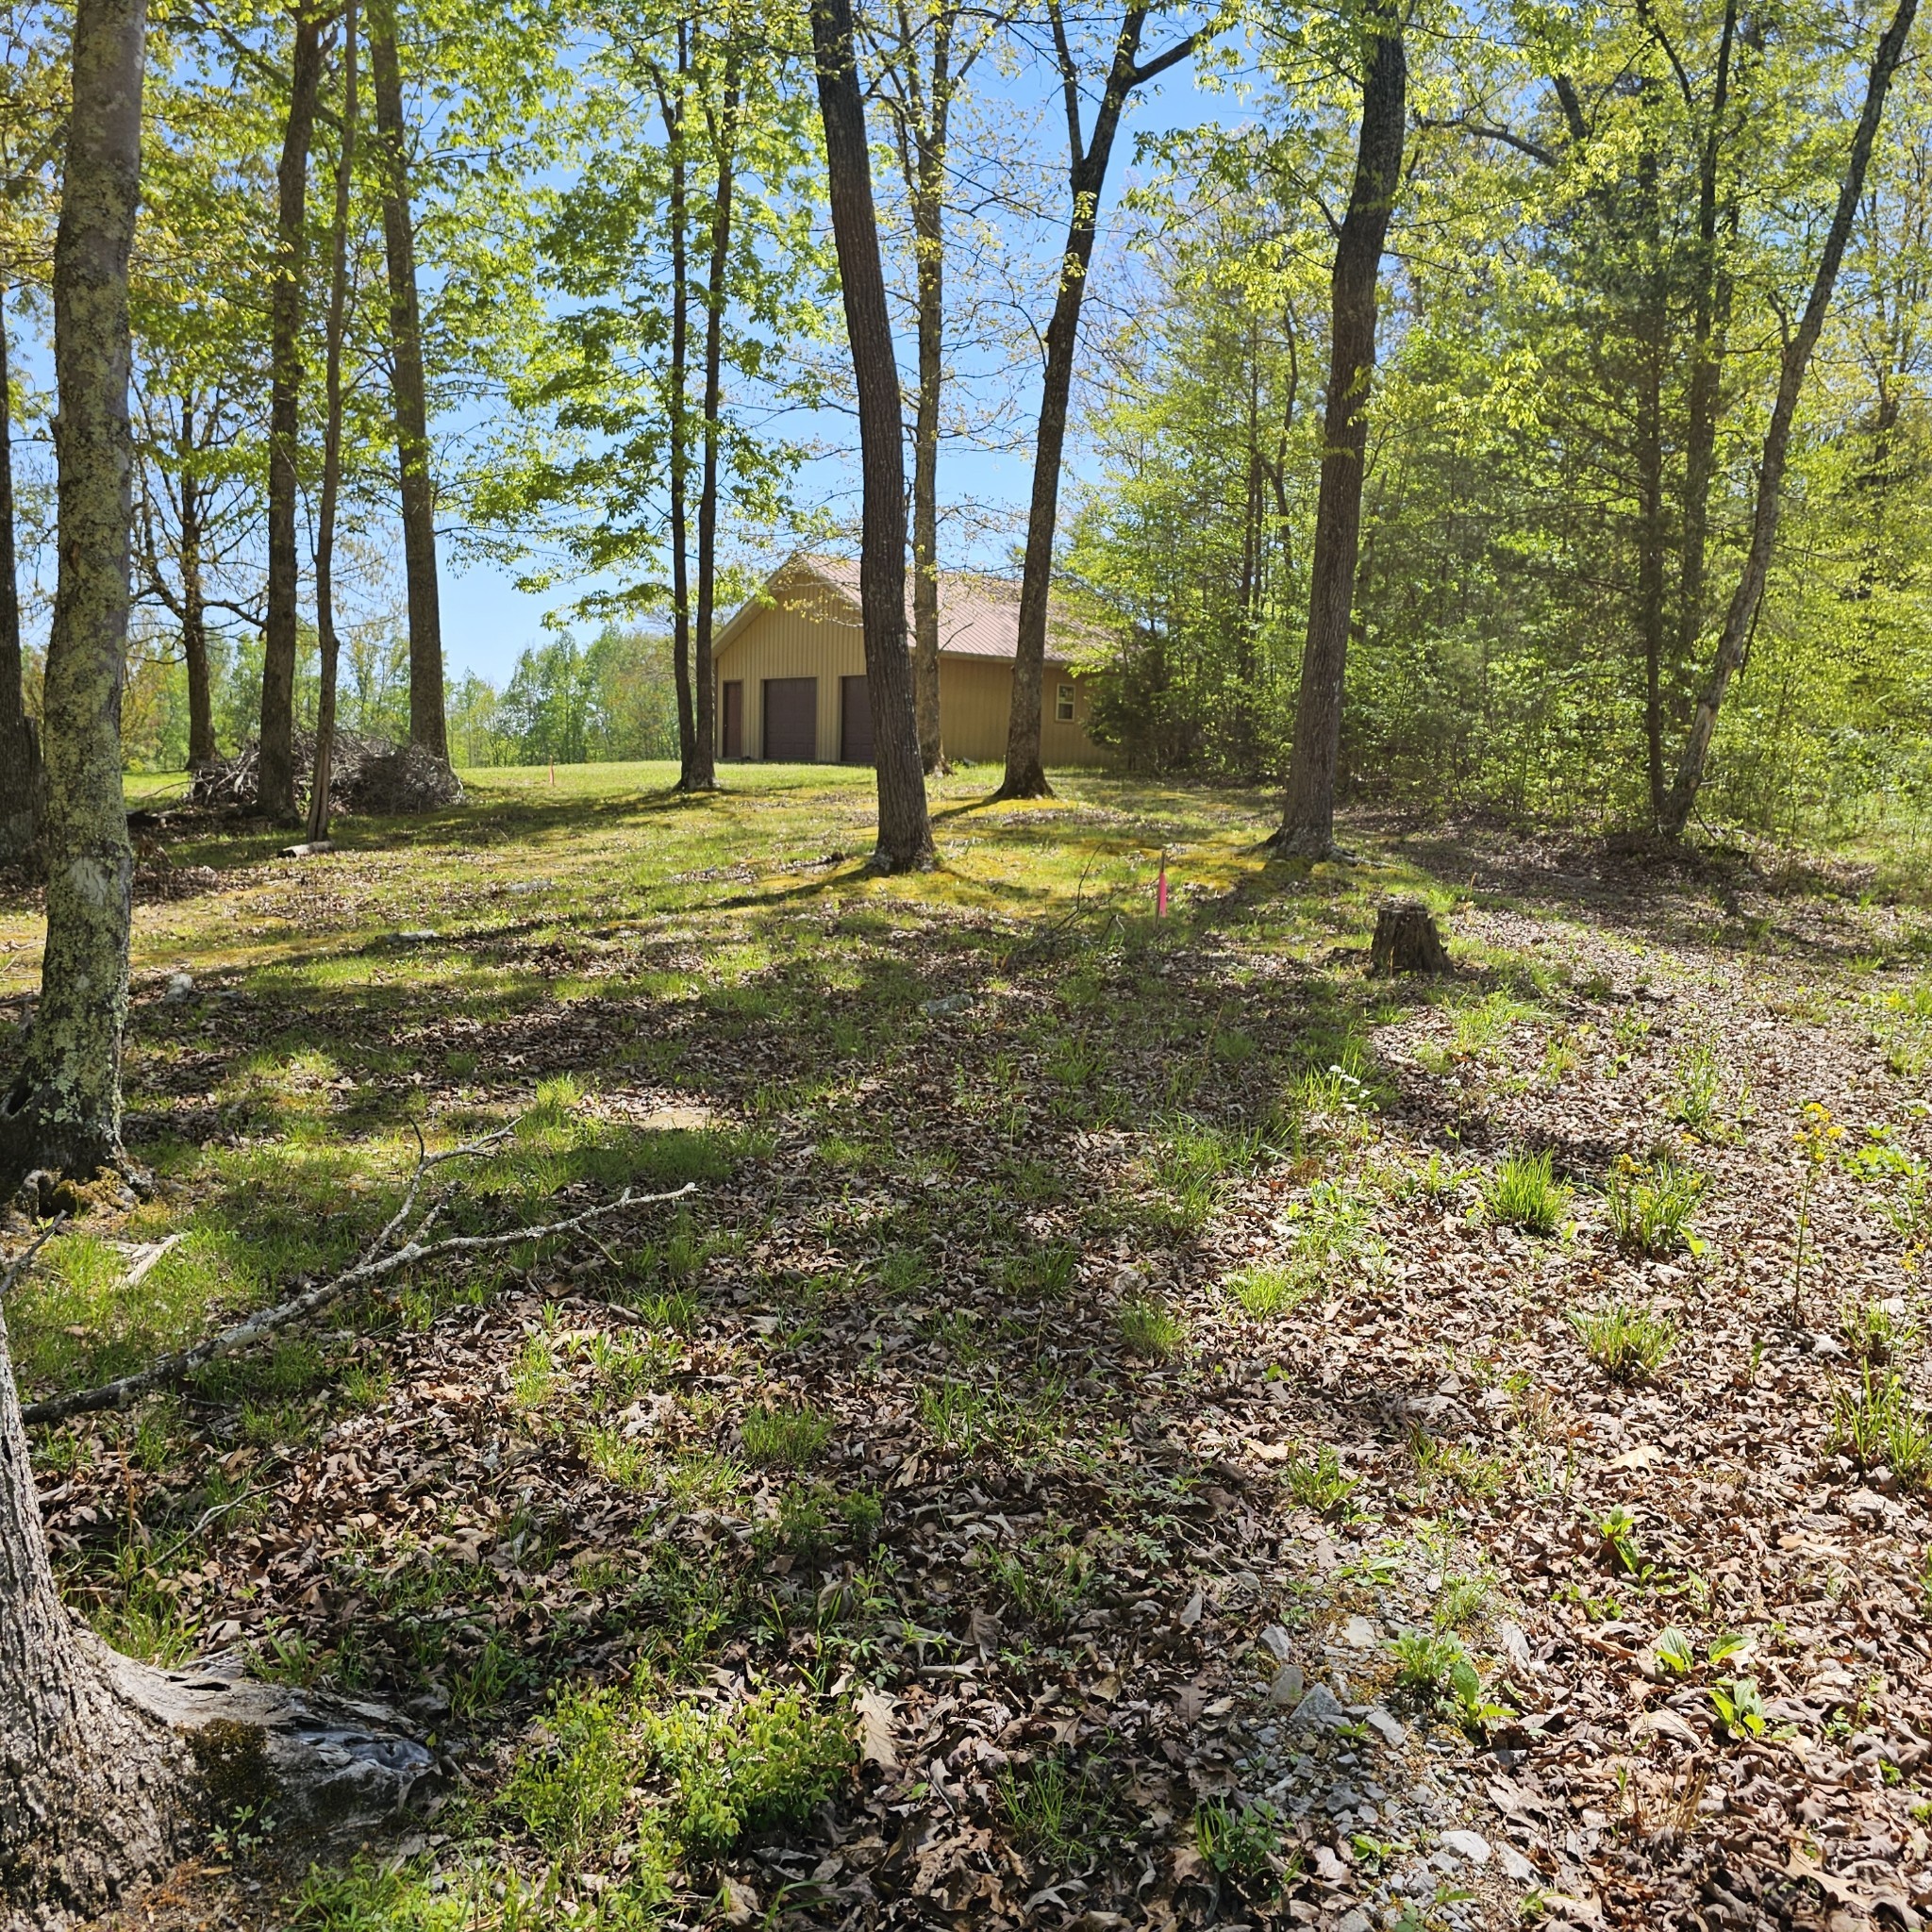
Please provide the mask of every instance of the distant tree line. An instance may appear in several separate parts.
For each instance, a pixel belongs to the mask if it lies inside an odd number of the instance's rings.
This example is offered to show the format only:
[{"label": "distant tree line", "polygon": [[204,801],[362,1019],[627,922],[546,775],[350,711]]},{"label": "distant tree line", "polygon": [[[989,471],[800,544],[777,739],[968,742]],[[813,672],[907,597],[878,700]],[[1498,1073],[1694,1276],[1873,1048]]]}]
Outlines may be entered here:
[{"label": "distant tree line", "polygon": [[608,625],[586,646],[567,635],[525,650],[502,691],[472,672],[451,687],[449,722],[452,757],[460,765],[510,765],[671,759],[679,754],[678,710],[669,636]]}]

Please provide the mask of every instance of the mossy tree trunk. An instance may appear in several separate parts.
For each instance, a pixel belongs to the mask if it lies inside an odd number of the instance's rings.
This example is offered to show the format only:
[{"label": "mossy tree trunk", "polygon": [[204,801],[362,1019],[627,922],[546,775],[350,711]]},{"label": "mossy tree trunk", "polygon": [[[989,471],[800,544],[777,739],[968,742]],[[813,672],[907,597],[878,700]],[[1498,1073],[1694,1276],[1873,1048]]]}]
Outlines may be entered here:
[{"label": "mossy tree trunk", "polygon": [[[121,792],[119,701],[128,608],[132,450],[128,421],[127,268],[138,195],[145,0],[79,0],[74,22],[74,104],[53,273],[58,398],[58,575],[46,673],[48,941],[26,1077],[8,1100],[3,1130],[11,1148],[41,1163],[90,1172],[119,1154],[119,1042],[125,1003],[131,867]],[[0,1327],[0,1898],[18,1912],[98,1911],[171,1857],[176,1841],[185,1751],[166,1731],[117,1695],[110,1658],[75,1632],[53,1581],[13,1377]]]},{"label": "mossy tree trunk", "polygon": [[23,1071],[0,1102],[0,1170],[18,1174],[37,1166],[86,1177],[121,1163],[120,1050],[127,1003],[132,862],[122,788],[121,702],[129,603],[132,446],[127,406],[130,355],[126,277],[138,194],[144,7],[140,0],[87,0],[75,25],[75,100],[53,277],[58,416],[58,568],[43,691],[47,790],[42,839],[48,910],[42,989]]}]

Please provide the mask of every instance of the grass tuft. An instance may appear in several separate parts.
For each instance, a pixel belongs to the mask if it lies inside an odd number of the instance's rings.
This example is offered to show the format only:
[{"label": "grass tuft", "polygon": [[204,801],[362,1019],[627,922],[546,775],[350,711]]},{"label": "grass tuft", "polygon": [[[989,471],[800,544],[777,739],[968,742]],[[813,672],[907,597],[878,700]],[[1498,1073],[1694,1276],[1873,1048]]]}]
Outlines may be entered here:
[{"label": "grass tuft", "polygon": [[1543,1236],[1554,1234],[1561,1224],[1570,1203],[1569,1186],[1554,1178],[1552,1155],[1520,1152],[1510,1155],[1482,1185],[1481,1197],[1485,1210],[1491,1223]]},{"label": "grass tuft", "polygon": [[1615,1381],[1639,1381],[1656,1374],[1675,1345],[1678,1331],[1668,1318],[1648,1308],[1618,1299],[1593,1311],[1573,1311],[1570,1318],[1590,1357]]}]

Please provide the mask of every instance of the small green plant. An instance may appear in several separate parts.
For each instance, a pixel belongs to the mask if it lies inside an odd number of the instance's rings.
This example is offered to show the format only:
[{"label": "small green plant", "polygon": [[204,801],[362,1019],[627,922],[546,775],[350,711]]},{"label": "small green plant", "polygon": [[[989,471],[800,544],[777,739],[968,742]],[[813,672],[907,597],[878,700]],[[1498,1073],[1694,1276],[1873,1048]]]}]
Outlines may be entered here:
[{"label": "small green plant", "polygon": [[1008,1259],[1004,1270],[1005,1286],[1016,1295],[1033,1294],[1049,1301],[1062,1300],[1076,1277],[1079,1250],[1071,1243],[1058,1241]]},{"label": "small green plant", "polygon": [[511,1399],[517,1408],[526,1413],[540,1412],[564,1387],[564,1378],[558,1369],[552,1343],[542,1335],[533,1334],[527,1337],[511,1374]]},{"label": "small green plant", "polygon": [[1932,1422],[1918,1409],[1907,1386],[1895,1373],[1874,1375],[1873,1365],[1867,1362],[1856,1386],[1836,1390],[1833,1394],[1832,1444],[1864,1469],[1889,1467],[1901,1481],[1924,1486],[1932,1481]]},{"label": "small green plant", "polygon": [[1510,1155],[1482,1185],[1481,1195],[1485,1211],[1491,1223],[1543,1236],[1554,1234],[1561,1224],[1570,1202],[1569,1186],[1554,1178],[1552,1155],[1520,1152]]},{"label": "small green plant", "polygon": [[1003,1769],[996,1781],[1001,1806],[1016,1841],[1032,1856],[1059,1869],[1082,1863],[1097,1852],[1097,1843],[1115,1820],[1113,1797],[1095,1757],[1083,1758],[1076,1766],[1062,1756],[1055,1756]]},{"label": "small green plant", "polygon": [[1242,1269],[1228,1276],[1223,1286],[1248,1315],[1260,1320],[1291,1311],[1314,1293],[1314,1280],[1302,1271],[1262,1264]]},{"label": "small green plant", "polygon": [[1060,1627],[1071,1622],[1085,1605],[1096,1577],[1095,1555],[1091,1548],[1046,1539],[1035,1539],[1010,1551],[987,1549],[983,1565],[1016,1608],[1033,1622]]},{"label": "small green plant", "polygon": [[1709,1185],[1707,1177],[1665,1157],[1644,1167],[1624,1157],[1621,1158],[1611,1171],[1605,1190],[1611,1230],[1620,1249],[1660,1257],[1682,1249],[1697,1256],[1705,1244],[1690,1229],[1690,1221]]},{"label": "small green plant", "polygon": [[1695,1658],[1691,1641],[1687,1633],[1675,1626],[1668,1626],[1659,1632],[1653,1645],[1653,1653],[1659,1668],[1674,1675],[1686,1675],[1694,1666]]},{"label": "small green plant", "polygon": [[1604,1557],[1625,1575],[1637,1575],[1644,1566],[1638,1540],[1636,1518],[1627,1507],[1620,1505],[1612,1507],[1600,1518],[1596,1526]]},{"label": "small green plant", "polygon": [[[452,1673],[449,1681],[450,1708],[458,1718],[470,1722],[497,1712],[524,1677],[525,1668],[516,1652],[495,1632],[491,1633],[471,1663]],[[341,1674],[340,1659],[336,1674]]]},{"label": "small green plant", "polygon": [[963,1382],[949,1380],[922,1388],[920,1399],[921,1421],[933,1437],[939,1449],[959,1456],[972,1456],[990,1433],[991,1404],[986,1392]]},{"label": "small green plant", "polygon": [[1918,1321],[1902,1301],[1882,1301],[1850,1297],[1840,1304],[1839,1328],[1847,1347],[1855,1357],[1869,1364],[1888,1364],[1912,1355],[1919,1346],[1922,1331]]},{"label": "small green plant", "polygon": [[793,1483],[779,1495],[777,1537],[784,1549],[804,1561],[813,1561],[824,1556],[831,1545],[826,1491],[817,1483]]},{"label": "small green plant", "polygon": [[1489,994],[1479,1001],[1462,1006],[1455,1011],[1452,1053],[1459,1058],[1478,1058],[1499,1044],[1515,1024],[1537,1017],[1538,1008],[1500,990]]},{"label": "small green plant", "polygon": [[283,1626],[278,1620],[272,1620],[265,1625],[262,1641],[250,1652],[251,1674],[264,1680],[303,1688],[311,1685],[320,1674],[323,1660],[314,1644],[299,1630]]},{"label": "small green plant", "polygon": [[861,1488],[847,1493],[841,1502],[840,1508],[851,1540],[862,1550],[871,1550],[877,1541],[883,1522],[884,1507],[878,1492],[871,1488]]},{"label": "small green plant", "polygon": [[1187,1325],[1165,1305],[1150,1298],[1134,1300],[1122,1307],[1117,1319],[1123,1344],[1130,1353],[1154,1360],[1167,1361],[1181,1352],[1187,1340]]},{"label": "small green plant", "polygon": [[1282,1851],[1284,1822],[1280,1809],[1264,1800],[1245,1803],[1211,1796],[1199,1806],[1194,1819],[1196,1846],[1202,1860],[1239,1892],[1258,1899],[1275,1894],[1291,1869]]},{"label": "small green plant", "polygon": [[1710,1687],[1707,1693],[1715,1709],[1719,1733],[1732,1741],[1790,1735],[1789,1727],[1774,1729],[1764,1706],[1759,1687],[1755,1678],[1727,1679]]},{"label": "small green plant", "polygon": [[1668,1318],[1650,1309],[1619,1299],[1592,1311],[1573,1311],[1570,1318],[1589,1355],[1614,1380],[1626,1382],[1643,1379],[1656,1374],[1675,1345],[1677,1331]]},{"label": "small green plant", "polygon": [[641,1767],[621,1692],[607,1690],[588,1691],[564,1690],[556,1695],[544,1719],[545,1747],[519,1761],[505,1788],[502,1802],[542,1849],[573,1870],[578,1860],[603,1847],[622,1817]]},{"label": "small green plant", "polygon": [[1449,1697],[1456,1720],[1468,1736],[1480,1742],[1491,1724],[1507,1715],[1504,1707],[1490,1697],[1480,1673],[1473,1659],[1465,1655],[1452,1665],[1449,1674]]},{"label": "small green plant", "polygon": [[824,1705],[803,1691],[767,1689],[737,1707],[721,1709],[689,1700],[663,1712],[642,1711],[640,1733],[652,1761],[673,1780],[668,1824],[690,1857],[708,1862],[728,1855],[747,1832],[803,1826],[842,1783],[857,1756],[848,1708]]},{"label": "small green plant", "polygon": [[741,1426],[745,1457],[755,1466],[802,1469],[817,1459],[829,1442],[833,1426],[831,1419],[807,1404],[789,1408],[763,1408],[748,1411]]},{"label": "small green plant", "polygon": [[1396,1664],[1396,1683],[1415,1708],[1426,1712],[1448,1711],[1472,1738],[1480,1739],[1489,1725],[1506,1714],[1502,1707],[1490,1699],[1480,1672],[1460,1640],[1441,1630],[1426,1631],[1410,1630],[1400,1633],[1392,1644]]},{"label": "small green plant", "polygon": [[1724,1104],[1736,1093],[1730,1076],[1714,1046],[1707,1040],[1688,1042],[1677,1057],[1675,1085],[1666,1107],[1671,1118],[1695,1138],[1707,1142],[1732,1139],[1738,1106],[1741,1106],[1741,1095],[1728,1111]]},{"label": "small green plant", "polygon": [[1437,1629],[1446,1631],[1466,1628],[1480,1621],[1485,1614],[1491,1592],[1490,1581],[1481,1575],[1458,1575],[1446,1577],[1439,1592],[1432,1615]]},{"label": "small green plant", "polygon": [[1447,1158],[1440,1149],[1432,1149],[1425,1162],[1416,1163],[1398,1169],[1391,1189],[1397,1198],[1420,1197],[1431,1200],[1448,1200],[1459,1192],[1464,1183],[1480,1172]]},{"label": "small green plant", "polygon": [[1337,1450],[1324,1443],[1310,1456],[1293,1457],[1284,1465],[1283,1477],[1293,1497],[1300,1505],[1324,1514],[1341,1509],[1357,1484],[1343,1474]]},{"label": "small green plant", "polygon": [[1392,1641],[1397,1684],[1417,1705],[1433,1708],[1450,1694],[1451,1677],[1457,1664],[1467,1660],[1467,1650],[1459,1639],[1441,1631],[1405,1630]]}]

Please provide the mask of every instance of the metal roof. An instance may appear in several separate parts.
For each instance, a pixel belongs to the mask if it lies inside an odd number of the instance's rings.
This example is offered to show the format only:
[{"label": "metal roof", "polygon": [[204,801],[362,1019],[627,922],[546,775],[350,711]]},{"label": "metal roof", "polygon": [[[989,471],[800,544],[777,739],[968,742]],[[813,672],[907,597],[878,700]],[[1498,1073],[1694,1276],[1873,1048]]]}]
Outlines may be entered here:
[{"label": "metal roof", "polygon": [[[1020,590],[1018,581],[974,572],[943,571],[939,574],[941,655],[1013,661],[1016,655]],[[805,580],[832,589],[849,608],[855,628],[859,618],[859,566],[856,559],[800,555],[788,559],[719,630],[715,649],[725,649],[758,610],[790,603]],[[1083,640],[1082,628],[1059,613],[1051,613],[1046,662],[1064,664],[1069,658],[1067,646]],[[907,618],[908,636],[912,629],[911,576],[908,572]]]}]

